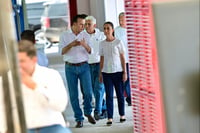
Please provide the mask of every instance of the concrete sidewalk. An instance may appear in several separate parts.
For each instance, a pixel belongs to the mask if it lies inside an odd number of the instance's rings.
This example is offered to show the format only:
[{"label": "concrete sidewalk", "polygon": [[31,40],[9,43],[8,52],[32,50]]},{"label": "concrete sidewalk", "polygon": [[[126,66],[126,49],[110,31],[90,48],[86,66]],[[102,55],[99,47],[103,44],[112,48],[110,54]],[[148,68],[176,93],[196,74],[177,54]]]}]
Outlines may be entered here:
[{"label": "concrete sidewalk", "polygon": [[[84,121],[83,126],[84,124],[83,128],[75,128],[76,122],[74,121],[73,112],[72,113],[67,115],[67,118],[70,123],[70,127],[73,133],[133,133],[133,129],[132,112],[132,107],[127,105],[126,106],[126,121],[124,123],[120,123],[119,120],[120,119],[118,113],[117,103],[117,99],[115,98],[114,100],[115,104],[114,113],[114,117],[112,126],[108,126],[106,125],[107,119],[100,120],[94,125],[93,125],[89,123],[88,124],[87,117]],[[71,112],[70,105],[67,110]]]}]

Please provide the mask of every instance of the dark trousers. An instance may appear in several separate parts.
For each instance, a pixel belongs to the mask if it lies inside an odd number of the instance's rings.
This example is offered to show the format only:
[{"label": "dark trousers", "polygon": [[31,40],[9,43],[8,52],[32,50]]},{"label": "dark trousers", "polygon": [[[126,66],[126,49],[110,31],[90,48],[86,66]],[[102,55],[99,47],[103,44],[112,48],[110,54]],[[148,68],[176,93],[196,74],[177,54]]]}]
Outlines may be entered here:
[{"label": "dark trousers", "polygon": [[117,97],[118,107],[119,115],[121,116],[125,115],[125,107],[124,96],[123,92],[124,93],[122,77],[123,76],[122,74],[124,73],[120,72],[115,72],[117,73],[102,73],[103,77],[104,87],[105,85],[106,97],[106,103],[107,107],[108,119],[113,118],[113,115],[114,105],[113,103],[114,87],[116,92]]}]

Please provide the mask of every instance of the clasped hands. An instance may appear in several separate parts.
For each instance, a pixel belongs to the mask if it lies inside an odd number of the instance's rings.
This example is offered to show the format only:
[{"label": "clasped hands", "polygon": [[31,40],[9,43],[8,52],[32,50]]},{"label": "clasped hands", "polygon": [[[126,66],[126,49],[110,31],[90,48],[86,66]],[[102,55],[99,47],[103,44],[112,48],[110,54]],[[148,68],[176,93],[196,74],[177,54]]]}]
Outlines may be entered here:
[{"label": "clasped hands", "polygon": [[74,40],[73,42],[73,46],[82,46],[86,48],[87,47],[87,43],[86,43],[85,39],[83,39],[79,41],[78,40]]}]

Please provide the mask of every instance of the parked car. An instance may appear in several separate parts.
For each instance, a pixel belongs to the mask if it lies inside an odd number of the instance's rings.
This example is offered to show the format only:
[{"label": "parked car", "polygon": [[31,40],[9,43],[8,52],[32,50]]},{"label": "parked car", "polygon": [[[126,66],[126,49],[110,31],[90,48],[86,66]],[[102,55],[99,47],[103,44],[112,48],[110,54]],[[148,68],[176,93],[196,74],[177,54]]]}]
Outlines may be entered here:
[{"label": "parked car", "polygon": [[44,35],[48,41],[49,40],[52,43],[58,43],[59,41],[59,37],[61,33],[62,32],[68,28],[69,22],[68,6],[66,2],[55,2],[51,3],[47,2],[48,3],[44,3],[44,11],[41,17],[41,28],[44,33]]},{"label": "parked car", "polygon": [[29,28],[30,29],[35,31],[41,28],[41,24],[40,22],[42,14],[44,10],[44,5],[43,7],[44,2],[47,2],[47,0],[42,0],[38,1],[38,0],[33,1],[29,0],[26,0],[26,5],[27,17]]},{"label": "parked car", "polygon": [[35,37],[36,41],[37,44],[41,44],[45,45],[45,48],[48,48],[52,46],[51,42],[48,41],[44,35],[43,31],[41,29],[41,24],[40,19],[41,21],[41,17],[44,11],[44,7],[43,5],[44,3],[50,1],[48,0],[26,0],[26,5],[27,17],[29,29],[33,30],[35,33],[36,39]]}]

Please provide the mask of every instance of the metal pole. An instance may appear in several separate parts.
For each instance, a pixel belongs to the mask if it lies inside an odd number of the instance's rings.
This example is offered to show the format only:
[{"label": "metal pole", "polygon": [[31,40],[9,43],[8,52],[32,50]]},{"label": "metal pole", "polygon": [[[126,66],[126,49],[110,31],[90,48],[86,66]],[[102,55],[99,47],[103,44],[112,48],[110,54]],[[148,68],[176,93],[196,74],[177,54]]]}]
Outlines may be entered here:
[{"label": "metal pole", "polygon": [[[3,88],[4,102],[5,110],[6,118],[7,132],[10,133],[14,133],[14,129],[13,116],[11,98],[10,92],[10,88],[8,78],[8,69],[9,71],[8,65],[5,49],[4,44],[0,43],[0,64],[1,64],[0,69],[0,75],[2,78]],[[0,37],[1,40],[3,40],[3,39],[4,38]],[[3,41],[0,41],[1,42]]]},{"label": "metal pole", "polygon": [[15,46],[17,45],[15,43],[11,43],[9,49],[10,49],[10,53],[12,53],[14,54],[11,54],[10,61],[13,62],[10,66],[11,66],[11,69],[13,81],[15,96],[15,98],[16,102],[18,111],[19,121],[21,128],[21,132],[19,133],[26,133],[26,125],[24,108],[23,103],[23,98],[21,88],[21,82],[18,70],[20,70],[16,68],[18,68],[18,64],[17,60],[18,60],[16,55],[17,51]]},{"label": "metal pole", "polygon": [[[16,40],[17,42],[15,28],[13,21],[12,9],[11,0],[5,1],[0,0],[0,73],[2,77],[3,85],[3,92],[4,96],[5,108],[7,127],[7,132],[10,133],[26,133],[27,128],[26,127],[22,97],[21,92],[21,84],[18,72],[17,55],[17,45]],[[12,78],[8,78],[8,73],[11,73]],[[10,85],[11,81],[13,81],[13,86]]]},{"label": "metal pole", "polygon": [[20,14],[23,14],[24,23],[24,27],[25,29],[29,29],[28,21],[27,16],[26,4],[25,0],[22,0],[22,13]]}]

